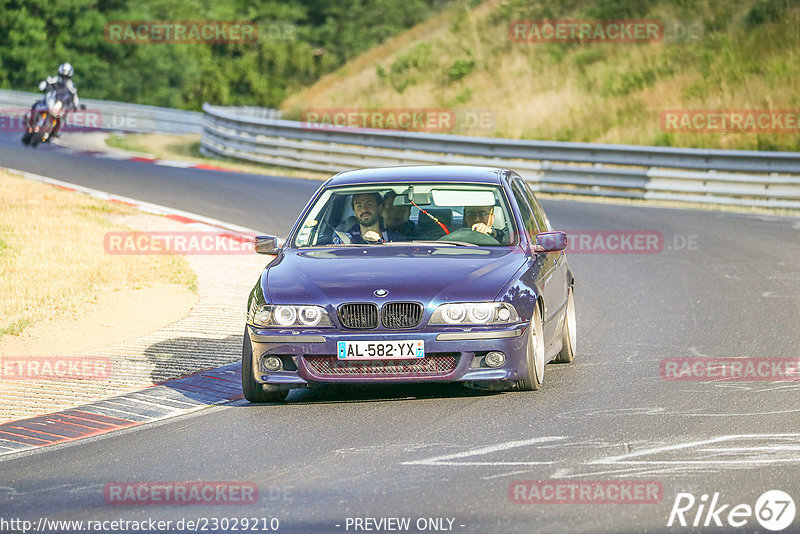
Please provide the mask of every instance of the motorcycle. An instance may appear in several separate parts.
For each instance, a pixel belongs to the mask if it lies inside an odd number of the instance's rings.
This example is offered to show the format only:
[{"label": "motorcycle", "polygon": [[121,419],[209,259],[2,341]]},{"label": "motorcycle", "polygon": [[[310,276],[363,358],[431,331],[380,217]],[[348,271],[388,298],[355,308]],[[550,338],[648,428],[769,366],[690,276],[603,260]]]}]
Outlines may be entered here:
[{"label": "motorcycle", "polygon": [[[45,100],[36,102],[31,111],[24,116],[26,128],[22,138],[22,143],[36,148],[39,144],[48,142],[52,137],[53,130],[59,121],[65,121],[68,113],[71,109],[66,109],[64,102],[67,101],[68,93],[51,90],[46,93]],[[79,109],[86,109],[86,105],[80,105]]]}]

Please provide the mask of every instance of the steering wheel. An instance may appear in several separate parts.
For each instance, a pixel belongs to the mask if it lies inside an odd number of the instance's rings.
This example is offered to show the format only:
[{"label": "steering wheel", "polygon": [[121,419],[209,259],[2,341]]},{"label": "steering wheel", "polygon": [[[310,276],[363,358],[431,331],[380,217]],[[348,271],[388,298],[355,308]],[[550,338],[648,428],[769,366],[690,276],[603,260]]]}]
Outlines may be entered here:
[{"label": "steering wheel", "polygon": [[490,235],[475,231],[468,228],[461,228],[439,238],[436,240],[443,241],[459,241],[482,246],[500,245],[499,241]]}]

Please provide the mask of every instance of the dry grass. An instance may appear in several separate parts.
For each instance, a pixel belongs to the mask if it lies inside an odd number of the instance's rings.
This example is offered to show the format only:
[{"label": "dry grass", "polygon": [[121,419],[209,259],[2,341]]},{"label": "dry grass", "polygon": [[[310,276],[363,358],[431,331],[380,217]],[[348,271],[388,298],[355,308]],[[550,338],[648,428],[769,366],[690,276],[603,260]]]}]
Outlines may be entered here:
[{"label": "dry grass", "polygon": [[[794,133],[669,133],[661,131],[658,114],[664,109],[772,109],[799,110],[800,99],[800,9],[792,8],[778,21],[747,28],[743,21],[757,0],[700,1],[685,13],[674,3],[656,2],[645,18],[696,21],[706,26],[702,39],[684,43],[601,43],[578,45],[512,43],[508,36],[508,23],[515,18],[536,18],[515,12],[508,2],[491,0],[471,9],[461,4],[360,57],[313,85],[287,99],[282,107],[288,118],[298,118],[302,109],[333,107],[366,108],[441,108],[486,110],[494,114],[494,132],[461,127],[452,133],[536,139],[698,147],[781,150],[800,150],[800,138]],[[472,62],[473,66],[464,76],[452,75],[457,62]],[[573,2],[573,12],[557,12],[559,17],[570,18],[591,3]],[[732,14],[727,18],[719,14],[727,9]]]},{"label": "dry grass", "polygon": [[133,213],[131,208],[35,182],[0,171],[0,295],[0,335],[17,334],[32,324],[73,311],[83,303],[94,302],[100,290],[134,289],[167,282],[196,291],[196,279],[185,258],[175,256],[109,255],[104,251],[103,240],[107,231],[128,229],[108,222],[109,215]]}]

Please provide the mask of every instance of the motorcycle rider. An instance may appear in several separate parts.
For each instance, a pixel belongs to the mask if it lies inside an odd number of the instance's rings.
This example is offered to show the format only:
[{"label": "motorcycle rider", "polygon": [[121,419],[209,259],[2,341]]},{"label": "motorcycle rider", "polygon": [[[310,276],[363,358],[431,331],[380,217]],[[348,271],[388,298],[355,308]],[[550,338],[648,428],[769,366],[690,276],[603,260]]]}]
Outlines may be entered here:
[{"label": "motorcycle rider", "polygon": [[[66,111],[77,109],[80,107],[77,89],[72,79],[74,74],[74,70],[70,63],[63,63],[58,68],[58,76],[49,76],[39,84],[39,90],[46,93],[52,90],[61,96],[65,112],[61,117],[57,118],[57,123],[54,127],[51,136],[56,138],[60,137],[61,130],[66,116]],[[44,105],[45,99],[43,99],[34,104],[33,109],[38,105]]]}]

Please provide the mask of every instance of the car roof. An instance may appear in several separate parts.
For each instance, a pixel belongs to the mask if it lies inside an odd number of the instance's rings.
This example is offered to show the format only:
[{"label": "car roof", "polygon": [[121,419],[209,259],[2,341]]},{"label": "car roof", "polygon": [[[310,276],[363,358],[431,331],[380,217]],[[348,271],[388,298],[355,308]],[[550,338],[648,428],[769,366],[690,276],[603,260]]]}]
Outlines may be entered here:
[{"label": "car roof", "polygon": [[342,172],[332,177],[326,184],[327,186],[342,185],[351,185],[392,182],[464,182],[501,185],[503,177],[510,171],[501,168],[472,166],[442,165],[426,165],[424,166],[404,166],[369,168]]}]

